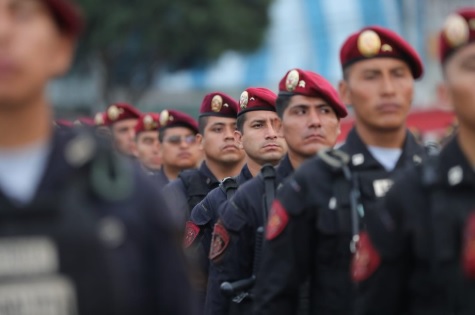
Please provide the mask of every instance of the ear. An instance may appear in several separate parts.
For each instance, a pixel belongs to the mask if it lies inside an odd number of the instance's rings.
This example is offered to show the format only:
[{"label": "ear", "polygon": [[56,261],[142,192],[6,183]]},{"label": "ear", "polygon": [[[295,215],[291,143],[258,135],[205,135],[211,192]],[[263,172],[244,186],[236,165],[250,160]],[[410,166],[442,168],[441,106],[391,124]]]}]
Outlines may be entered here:
[{"label": "ear", "polygon": [[133,142],[132,151],[132,155],[136,157],[137,158],[139,157],[139,153],[137,147],[137,140],[134,140]]},{"label": "ear", "polygon": [[76,45],[76,41],[72,38],[66,35],[62,34],[58,34],[58,39],[56,43],[53,48],[51,61],[52,65],[53,77],[64,75],[69,69],[72,63],[73,58]]},{"label": "ear", "polygon": [[338,120],[337,131],[337,132],[338,137],[341,133],[341,119]]},{"label": "ear", "polygon": [[204,145],[205,141],[202,135],[201,134],[197,134],[196,136],[196,140],[199,146],[200,151],[201,150],[204,150]]},{"label": "ear", "polygon": [[453,109],[453,103],[451,94],[447,85],[448,84],[444,82],[442,83],[437,84],[436,90],[438,99],[442,107],[449,109]]},{"label": "ear", "polygon": [[242,133],[240,131],[236,130],[234,132],[234,137],[237,144],[240,149],[243,149],[242,138]]},{"label": "ear", "polygon": [[346,80],[342,80],[339,82],[338,89],[340,97],[344,103],[345,104],[351,104],[350,97],[350,93],[348,83]]}]

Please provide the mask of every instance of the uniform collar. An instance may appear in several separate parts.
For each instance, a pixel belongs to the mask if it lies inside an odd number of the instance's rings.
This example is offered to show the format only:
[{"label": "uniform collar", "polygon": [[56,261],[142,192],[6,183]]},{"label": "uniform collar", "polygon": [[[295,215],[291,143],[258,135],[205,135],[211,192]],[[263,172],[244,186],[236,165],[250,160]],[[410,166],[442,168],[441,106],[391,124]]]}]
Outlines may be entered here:
[{"label": "uniform collar", "polygon": [[247,165],[248,164],[245,164],[242,169],[240,173],[240,176],[246,181],[252,179],[253,177]]},{"label": "uniform collar", "polygon": [[294,170],[291,164],[288,154],[286,154],[277,167],[276,170],[277,175],[282,179],[288,177]]},{"label": "uniform collar", "polygon": [[214,184],[219,185],[220,182],[214,175],[207,166],[205,161],[204,160],[200,166],[199,171],[199,172],[205,176],[206,178],[206,182],[208,185],[212,185]]},{"label": "uniform collar", "polygon": [[440,171],[442,182],[450,187],[475,186],[475,172],[467,159],[460,146],[457,137],[454,137],[445,147],[440,154]]},{"label": "uniform collar", "polygon": [[[341,149],[350,154],[350,163],[355,170],[362,169],[385,169],[373,156],[369,151],[366,144],[362,141],[355,128],[353,128],[350,132],[345,143]],[[416,141],[413,135],[408,131],[406,131],[406,138],[402,149],[402,153],[396,165],[395,169],[399,168],[408,163],[420,164],[422,161],[425,154],[423,149]]]}]

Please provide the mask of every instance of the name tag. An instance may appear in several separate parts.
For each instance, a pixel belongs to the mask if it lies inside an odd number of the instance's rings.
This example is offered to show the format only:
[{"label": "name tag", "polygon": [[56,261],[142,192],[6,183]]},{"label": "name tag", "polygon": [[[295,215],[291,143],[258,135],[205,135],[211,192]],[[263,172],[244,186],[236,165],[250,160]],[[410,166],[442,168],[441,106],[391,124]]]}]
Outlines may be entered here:
[{"label": "name tag", "polygon": [[51,273],[57,272],[59,263],[58,260],[58,255],[56,247],[53,241],[45,237],[13,237],[11,238],[0,238],[0,277],[26,276]]},{"label": "name tag", "polygon": [[65,277],[53,276],[39,279],[18,280],[13,282],[5,283],[0,283],[0,314],[5,315],[78,315],[75,297],[74,287]]},{"label": "name tag", "polygon": [[384,197],[389,190],[392,186],[393,185],[393,181],[389,179],[379,179],[381,180],[377,180],[373,181],[373,186],[376,197]]}]

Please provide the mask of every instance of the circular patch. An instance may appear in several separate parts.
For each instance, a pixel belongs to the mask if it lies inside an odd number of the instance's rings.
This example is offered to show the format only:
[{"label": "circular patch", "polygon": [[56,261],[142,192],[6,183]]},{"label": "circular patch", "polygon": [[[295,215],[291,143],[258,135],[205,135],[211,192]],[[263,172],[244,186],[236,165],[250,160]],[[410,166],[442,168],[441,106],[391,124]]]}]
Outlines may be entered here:
[{"label": "circular patch", "polygon": [[120,110],[117,106],[113,105],[111,106],[110,106],[107,112],[108,118],[112,121],[114,121],[118,119],[120,115],[121,111]]},{"label": "circular patch", "polygon": [[90,161],[94,154],[96,149],[96,144],[93,139],[93,138],[87,135],[79,135],[73,139],[67,144],[64,152],[66,161],[71,165],[75,167],[80,167],[89,161]]},{"label": "circular patch", "polygon": [[298,71],[294,69],[289,72],[286,79],[286,89],[291,92],[294,91],[298,84],[299,80],[299,73]]},{"label": "circular patch", "polygon": [[223,105],[223,100],[221,96],[220,95],[216,95],[212,98],[211,105],[211,110],[214,112],[220,112]]},{"label": "circular patch", "polygon": [[151,130],[155,128],[154,120],[152,116],[147,114],[148,115],[145,115],[143,119],[144,129],[147,130]]},{"label": "circular patch", "polygon": [[160,121],[160,126],[162,127],[166,126],[169,120],[170,116],[168,110],[163,110],[160,114],[159,123]]},{"label": "circular patch", "polygon": [[117,218],[110,216],[111,217],[106,217],[102,219],[99,225],[99,236],[102,241],[107,247],[112,248],[116,248],[123,244],[125,240],[126,236],[126,228],[123,222]]},{"label": "circular patch", "polygon": [[240,97],[240,108],[242,109],[246,109],[248,104],[249,98],[249,93],[247,91],[243,91]]},{"label": "circular patch", "polygon": [[446,39],[450,47],[456,47],[466,43],[469,38],[469,27],[465,19],[461,16],[457,14],[451,14],[447,19],[445,23],[443,32]]},{"label": "circular patch", "polygon": [[104,118],[102,113],[97,113],[95,116],[94,120],[95,124],[95,125],[100,126],[105,124]]},{"label": "circular patch", "polygon": [[359,36],[357,42],[357,47],[362,56],[369,57],[376,55],[379,51],[381,47],[381,40],[379,36],[375,31],[371,30],[364,30]]}]

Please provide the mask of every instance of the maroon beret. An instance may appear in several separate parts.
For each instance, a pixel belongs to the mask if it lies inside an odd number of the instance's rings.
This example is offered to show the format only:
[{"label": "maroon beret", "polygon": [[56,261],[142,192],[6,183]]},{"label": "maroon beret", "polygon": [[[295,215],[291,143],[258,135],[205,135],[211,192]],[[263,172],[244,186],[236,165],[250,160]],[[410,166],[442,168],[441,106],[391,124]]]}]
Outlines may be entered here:
[{"label": "maroon beret", "polygon": [[95,122],[95,120],[89,117],[79,117],[81,118],[77,118],[74,122],[74,125],[79,126],[89,126],[91,127],[96,125]]},{"label": "maroon beret", "polygon": [[276,111],[276,107],[275,103],[277,98],[276,94],[270,90],[266,88],[261,88],[259,87],[255,88],[251,87],[242,92],[240,99],[240,108],[238,116],[250,111],[262,110],[271,111]]},{"label": "maroon beret", "polygon": [[159,114],[155,113],[146,113],[141,116],[138,121],[136,127],[135,125],[135,130],[136,134],[146,131],[158,131],[159,125]]},{"label": "maroon beret", "polygon": [[108,107],[106,111],[105,124],[109,126],[116,122],[128,119],[138,119],[142,114],[133,106],[129,104],[125,103],[117,103]]},{"label": "maroon beret", "polygon": [[159,129],[161,130],[172,127],[185,127],[190,129],[197,133],[199,132],[198,124],[197,121],[190,116],[182,112],[174,110],[163,110],[159,115]]},{"label": "maroon beret", "polygon": [[295,95],[295,94],[313,97],[321,97],[330,104],[339,117],[347,117],[347,112],[346,107],[340,99],[338,93],[328,81],[323,77],[313,72],[299,69],[292,69],[283,77],[279,84],[279,95]]},{"label": "maroon beret", "polygon": [[83,30],[84,26],[84,20],[81,12],[78,6],[70,0],[44,0],[44,2],[50,10],[56,22],[61,30],[68,35],[75,37],[79,36]]},{"label": "maroon beret", "polygon": [[358,61],[382,57],[391,57],[403,60],[408,64],[411,70],[413,76],[416,80],[421,77],[423,73],[423,66],[420,58],[417,52],[400,36],[396,33],[388,29],[377,26],[370,26],[364,28],[358,32],[350,35],[344,43],[340,51],[340,61],[343,69]]},{"label": "maroon beret", "polygon": [[74,127],[74,126],[73,122],[65,119],[58,119],[53,122],[53,124],[54,126],[61,129],[64,128],[70,128]]},{"label": "maroon beret", "polygon": [[450,56],[459,48],[467,44],[475,41],[475,8],[463,8],[448,16],[439,37],[439,54],[441,63],[445,63],[449,56]]},{"label": "maroon beret", "polygon": [[200,117],[207,116],[216,116],[225,117],[236,118],[238,111],[238,104],[236,100],[227,95],[223,93],[217,92],[213,92],[205,96],[202,102],[200,109]]}]

